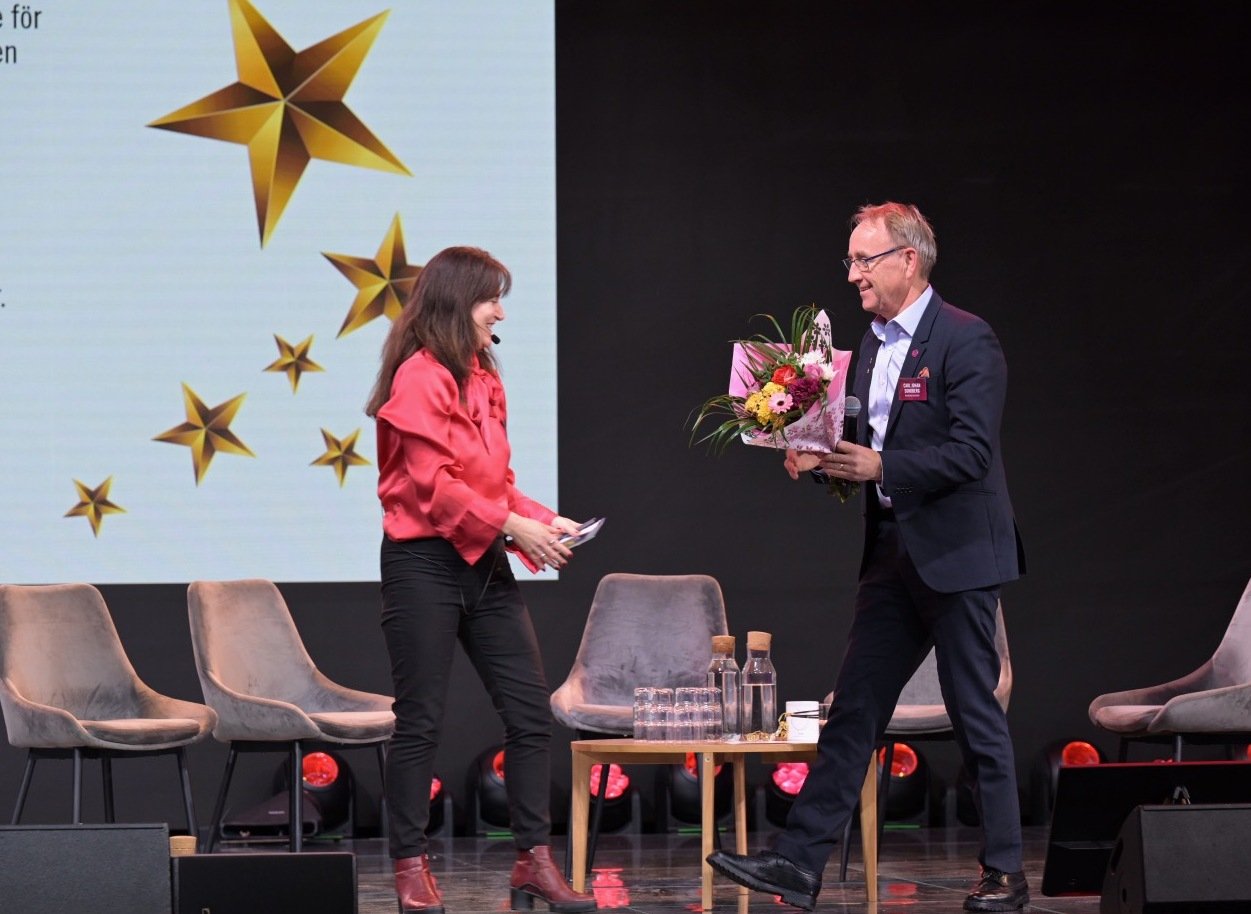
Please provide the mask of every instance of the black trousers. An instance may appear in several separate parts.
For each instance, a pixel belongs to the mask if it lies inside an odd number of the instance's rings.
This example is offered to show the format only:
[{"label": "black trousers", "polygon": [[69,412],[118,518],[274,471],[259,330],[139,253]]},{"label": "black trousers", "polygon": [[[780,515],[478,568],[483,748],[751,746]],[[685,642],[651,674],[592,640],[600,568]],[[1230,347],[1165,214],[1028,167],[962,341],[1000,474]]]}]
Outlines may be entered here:
[{"label": "black trousers", "polygon": [[514,841],[521,850],[550,842],[550,697],[531,620],[500,541],[474,565],[466,563],[446,540],[435,538],[395,542],[384,538],[381,551],[382,626],[391,662],[397,723],[387,756],[385,789],[388,804],[391,855],[398,859],[426,853],[430,790],[435,757],[442,728],[455,643],[459,641],[482,681],[505,725],[505,779]]},{"label": "black trousers", "polygon": [[809,871],[821,872],[856,805],[866,766],[885,731],[903,687],[934,645],[940,684],[964,763],[975,784],[974,797],[981,817],[983,840],[978,859],[983,865],[1010,873],[1022,870],[1019,802],[1013,750],[1005,714],[994,695],[1000,671],[995,635],[998,588],[944,594],[933,591],[920,580],[892,519],[875,524],[873,551],[859,585],[850,635],[829,715],[818,741],[818,758],[789,813],[786,829],[776,841],[776,851]]}]

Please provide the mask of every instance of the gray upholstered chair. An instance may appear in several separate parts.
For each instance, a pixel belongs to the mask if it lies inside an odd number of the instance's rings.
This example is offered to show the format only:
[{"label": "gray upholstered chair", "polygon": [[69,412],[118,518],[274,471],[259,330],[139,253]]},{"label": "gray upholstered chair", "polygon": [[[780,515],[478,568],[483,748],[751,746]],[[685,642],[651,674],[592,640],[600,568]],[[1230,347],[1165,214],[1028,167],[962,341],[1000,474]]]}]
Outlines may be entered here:
[{"label": "gray upholstered chair", "polygon": [[290,758],[290,850],[300,851],[303,843],[302,760],[306,744],[332,743],[338,748],[375,747],[380,773],[385,769],[385,746],[395,729],[391,696],[349,689],[330,680],[317,669],[303,644],[283,596],[271,581],[256,579],[229,581],[194,581],[188,587],[188,608],[192,642],[205,701],[219,716],[212,736],[230,747],[205,850],[211,852],[220,831],[230,781],[239,752],[287,752]]},{"label": "gray upholstered chair", "polygon": [[[711,636],[728,633],[724,601],[719,583],[708,575],[654,575],[611,573],[600,579],[587,617],[580,646],[568,676],[550,697],[555,720],[575,731],[580,739],[633,735],[633,689],[640,686],[703,686],[712,655]],[[608,779],[601,776],[589,833],[587,867],[591,868]]]},{"label": "gray upholstered chair", "polygon": [[[954,730],[941,690],[937,669],[936,652],[932,647],[902,691],[884,735],[883,746],[885,750],[883,776],[879,778],[878,815],[879,833],[884,824],[895,742],[954,740]],[[1013,683],[1013,674],[1001,600],[996,609],[996,623],[995,642],[1000,661],[1000,673],[995,695],[1004,712],[1008,709]],[[845,880],[849,857],[850,845],[849,838],[854,816],[845,827],[839,880]],[[826,701],[834,696],[831,692]]]},{"label": "gray upholstered chair", "polygon": [[711,636],[728,633],[723,596],[718,581],[707,575],[652,575],[613,573],[605,575],[598,584],[586,621],[579,649],[567,678],[550,697],[554,718],[583,737],[633,735],[633,689],[639,686],[703,686],[711,654]]},{"label": "gray upholstered chair", "polygon": [[1212,656],[1197,669],[1180,678],[1158,685],[1100,695],[1090,703],[1088,717],[1098,727],[1119,737],[1118,759],[1125,762],[1132,741],[1172,742],[1174,761],[1181,761],[1184,742],[1224,744],[1228,747],[1251,739],[1251,584],[1249,580],[1224,635]]},{"label": "gray upholstered chair", "polygon": [[11,823],[19,824],[37,759],[73,758],[73,823],[81,823],[82,759],[99,758],[102,767],[105,821],[115,821],[111,761],[116,758],[173,754],[177,760],[189,835],[198,834],[184,748],[205,738],[216,721],[216,714],[207,706],[158,694],[139,678],[124,649],[102,594],[92,585],[77,583],[41,586],[0,585],[0,703],[10,744],[29,751]]}]

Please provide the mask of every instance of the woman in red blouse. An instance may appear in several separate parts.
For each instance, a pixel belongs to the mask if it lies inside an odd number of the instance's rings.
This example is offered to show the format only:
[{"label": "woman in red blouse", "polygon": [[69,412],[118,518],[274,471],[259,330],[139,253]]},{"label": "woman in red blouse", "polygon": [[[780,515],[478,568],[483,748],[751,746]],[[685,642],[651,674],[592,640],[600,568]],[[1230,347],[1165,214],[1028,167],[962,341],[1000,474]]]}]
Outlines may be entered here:
[{"label": "woman in red blouse", "polygon": [[381,551],[382,625],[391,661],[397,723],[387,757],[386,786],[391,850],[401,911],[443,914],[442,898],[428,866],[426,840],[431,782],[455,643],[460,640],[505,724],[505,782],[518,857],[510,882],[512,907],[528,910],[536,897],[563,914],[595,910],[594,897],[572,891],[550,856],[549,693],[531,620],[507,560],[511,549],[531,571],[563,567],[572,553],[558,538],[579,526],[516,489],[506,430],[506,400],[491,352],[494,325],[505,318],[500,299],[510,290],[511,276],[504,266],[480,248],[452,247],[440,252],[424,266],[413,293],[385,339],[379,375],[365,412],[375,417],[384,536]]}]

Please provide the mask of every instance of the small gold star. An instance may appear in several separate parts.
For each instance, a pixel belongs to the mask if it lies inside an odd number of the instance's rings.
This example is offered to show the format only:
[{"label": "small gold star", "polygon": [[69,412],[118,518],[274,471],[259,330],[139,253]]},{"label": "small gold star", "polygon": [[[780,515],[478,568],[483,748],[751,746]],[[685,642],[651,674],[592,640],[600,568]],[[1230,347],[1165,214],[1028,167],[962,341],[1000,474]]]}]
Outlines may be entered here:
[{"label": "small gold star", "polygon": [[63,516],[68,517],[86,516],[94,534],[97,538],[104,514],[126,513],[124,509],[108,499],[109,491],[113,477],[111,476],[94,489],[77,480],[73,480],[80,501]]},{"label": "small gold star", "polygon": [[341,440],[322,427],[321,432],[326,448],[326,452],[311,462],[310,466],[332,466],[338,478],[340,486],[344,485],[347,470],[349,466],[370,465],[370,461],[356,453],[354,449],[360,432],[359,428]]},{"label": "small gold star", "polygon": [[153,440],[187,446],[191,448],[196,481],[198,486],[217,452],[256,456],[229,428],[247,394],[241,394],[211,409],[207,407],[187,384],[183,382],[182,389],[187,421],[156,436]]},{"label": "small gold star", "polygon": [[342,337],[381,316],[394,320],[400,313],[420,274],[422,267],[407,264],[400,217],[397,212],[373,260],[341,254],[322,253],[336,268],[355,285],[358,291],[337,336]]},{"label": "small gold star", "polygon": [[310,371],[320,372],[325,370],[311,359],[308,354],[313,340],[312,334],[302,342],[295,346],[275,334],[274,337],[280,353],[279,358],[266,367],[263,371],[272,372],[285,372],[290,382],[293,393],[297,391],[299,380],[303,372]]},{"label": "small gold star", "polygon": [[390,12],[381,13],[296,53],[247,0],[229,0],[238,81],[147,125],[248,146],[261,246],[267,243],[309,162],[313,158],[407,175],[412,173],[382,144],[342,101]]}]

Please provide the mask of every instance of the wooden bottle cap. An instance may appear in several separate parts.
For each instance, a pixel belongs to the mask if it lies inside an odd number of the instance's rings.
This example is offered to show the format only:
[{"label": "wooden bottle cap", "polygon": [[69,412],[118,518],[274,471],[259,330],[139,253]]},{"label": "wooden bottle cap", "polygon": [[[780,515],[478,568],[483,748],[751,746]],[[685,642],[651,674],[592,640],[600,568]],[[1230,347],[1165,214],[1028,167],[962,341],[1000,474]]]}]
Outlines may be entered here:
[{"label": "wooden bottle cap", "polygon": [[714,635],[712,638],[712,649],[714,653],[727,653],[733,655],[735,648],[735,637],[731,635]]},{"label": "wooden bottle cap", "polygon": [[748,631],[747,644],[749,650],[763,651],[767,651],[771,649],[771,633],[759,631]]}]

